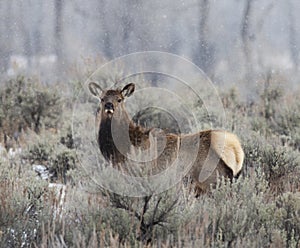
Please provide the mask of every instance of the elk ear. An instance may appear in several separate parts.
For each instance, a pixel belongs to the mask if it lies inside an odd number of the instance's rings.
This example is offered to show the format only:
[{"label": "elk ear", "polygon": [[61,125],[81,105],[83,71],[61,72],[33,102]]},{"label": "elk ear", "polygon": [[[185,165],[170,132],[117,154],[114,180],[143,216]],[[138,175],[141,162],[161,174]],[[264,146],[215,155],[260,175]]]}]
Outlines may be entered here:
[{"label": "elk ear", "polygon": [[122,94],[124,98],[127,97],[129,97],[134,92],[135,88],[135,84],[131,83],[129,84],[128,84],[121,90],[121,94]]},{"label": "elk ear", "polygon": [[90,91],[94,96],[99,97],[101,94],[102,90],[100,86],[96,83],[94,82],[90,82],[88,86]]}]

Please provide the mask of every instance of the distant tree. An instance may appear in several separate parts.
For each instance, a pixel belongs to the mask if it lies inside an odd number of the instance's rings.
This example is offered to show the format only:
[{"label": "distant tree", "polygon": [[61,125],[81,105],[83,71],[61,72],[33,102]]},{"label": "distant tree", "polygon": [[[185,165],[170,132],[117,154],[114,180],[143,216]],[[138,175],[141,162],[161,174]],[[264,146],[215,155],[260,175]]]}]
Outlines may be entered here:
[{"label": "distant tree", "polygon": [[61,71],[61,67],[63,59],[63,16],[64,0],[55,0],[54,5],[55,10],[54,11],[55,15],[54,26],[54,31],[55,47],[55,51],[58,61],[57,66],[58,64],[58,71]]},{"label": "distant tree", "polygon": [[252,64],[252,58],[250,45],[252,37],[253,38],[250,32],[250,25],[253,8],[253,5],[254,1],[252,0],[246,0],[241,25],[241,29],[240,34],[241,32],[242,47],[245,59],[246,72],[246,76],[248,77],[252,75],[253,71]]},{"label": "distant tree", "polygon": [[290,53],[294,66],[294,67],[297,71],[299,64],[299,48],[300,50],[299,41],[297,44],[297,34],[295,24],[295,19],[294,14],[292,1],[289,0],[285,3],[287,3],[288,9],[288,17],[289,41],[289,49]]},{"label": "distant tree", "polygon": [[[274,8],[275,2],[273,1],[271,1],[263,10],[259,17],[258,17],[256,22],[255,27],[256,40],[258,40],[265,36],[264,30],[266,20],[269,19],[266,17],[268,17]],[[264,46],[261,46],[261,48],[257,46],[256,48],[257,58],[257,64],[260,68],[264,68],[265,66],[265,64],[263,62],[263,60],[265,56],[264,50]],[[266,69],[269,70],[269,68]]]},{"label": "distant tree", "polygon": [[194,62],[202,69],[207,73],[209,73],[212,71],[212,67],[214,62],[214,50],[213,46],[210,41],[209,43],[208,35],[209,31],[208,22],[210,6],[209,0],[200,0],[199,2],[198,0],[198,5],[199,17],[197,27],[197,34],[196,39],[197,45],[195,46],[194,57]]},{"label": "distant tree", "polygon": [[93,37],[91,37],[92,42],[91,43],[94,48],[96,48],[96,51],[101,52],[106,58],[110,59],[114,57],[114,44],[117,34],[114,29],[118,21],[118,17],[111,13],[114,6],[111,2],[108,2],[104,0],[98,0],[96,1],[91,1],[90,3],[93,7],[90,11],[86,8],[90,5],[84,6],[80,5],[77,1],[73,1],[72,4],[76,14],[78,15],[86,21],[91,21],[92,25],[93,25],[94,29]]},{"label": "distant tree", "polygon": [[4,71],[8,69],[9,59],[12,52],[12,44],[11,42],[7,42],[7,39],[10,35],[10,28],[12,24],[13,15],[12,12],[12,1],[0,1],[0,9],[3,22],[4,23],[1,22],[0,30],[1,34],[0,43],[0,72]]}]

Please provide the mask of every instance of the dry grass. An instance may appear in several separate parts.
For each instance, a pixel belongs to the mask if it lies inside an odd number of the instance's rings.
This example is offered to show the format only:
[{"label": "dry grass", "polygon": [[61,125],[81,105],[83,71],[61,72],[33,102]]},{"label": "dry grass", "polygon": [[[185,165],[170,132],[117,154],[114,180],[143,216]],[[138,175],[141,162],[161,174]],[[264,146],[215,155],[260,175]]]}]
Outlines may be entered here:
[{"label": "dry grass", "polygon": [[[73,139],[69,120],[58,123],[55,133],[43,125],[38,134],[31,131],[24,132],[26,139],[18,145],[23,149],[16,155],[11,155],[1,151],[0,166],[0,247],[300,247],[300,157],[299,150],[300,110],[296,92],[294,99],[275,84],[269,82],[257,101],[250,104],[241,101],[237,91],[230,91],[222,96],[229,120],[228,127],[240,136],[245,150],[246,158],[242,175],[232,182],[220,180],[218,184],[211,192],[196,199],[189,193],[185,184],[180,183],[175,187],[163,193],[140,198],[116,195],[102,188],[89,177],[91,171],[85,171],[76,156],[74,146],[81,142]],[[52,176],[47,180],[42,179],[33,171],[32,164],[43,164],[49,171]],[[70,103],[63,105],[63,115],[71,116]],[[111,185],[120,183],[119,178],[109,178]],[[5,131],[1,121],[1,133]]]}]

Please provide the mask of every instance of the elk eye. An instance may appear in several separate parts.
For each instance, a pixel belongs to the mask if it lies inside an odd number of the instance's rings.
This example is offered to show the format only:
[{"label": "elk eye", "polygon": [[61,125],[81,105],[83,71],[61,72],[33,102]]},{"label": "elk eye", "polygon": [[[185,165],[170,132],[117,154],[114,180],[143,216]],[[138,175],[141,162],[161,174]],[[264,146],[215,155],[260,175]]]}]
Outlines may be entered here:
[{"label": "elk eye", "polygon": [[118,100],[119,104],[122,100],[120,97]]},{"label": "elk eye", "polygon": [[102,98],[100,98],[100,102],[104,102],[104,99]]}]

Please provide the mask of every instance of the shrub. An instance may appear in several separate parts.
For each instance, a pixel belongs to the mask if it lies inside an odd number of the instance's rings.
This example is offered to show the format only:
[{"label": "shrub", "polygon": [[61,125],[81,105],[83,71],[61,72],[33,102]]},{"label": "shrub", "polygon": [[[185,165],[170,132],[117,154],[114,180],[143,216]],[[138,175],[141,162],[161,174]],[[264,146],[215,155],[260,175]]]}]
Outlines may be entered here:
[{"label": "shrub", "polygon": [[[87,134],[90,138],[90,129],[77,136],[75,142],[68,122],[63,123],[63,127],[54,134],[46,131],[48,127],[55,127],[60,115],[47,123],[47,117],[41,117],[38,134],[27,132],[27,146],[22,152],[21,157],[0,158],[0,246],[9,247],[194,247],[300,247],[300,198],[299,194],[300,158],[298,149],[299,129],[299,107],[291,97],[286,106],[281,106],[287,94],[283,91],[277,90],[277,86],[270,83],[261,93],[259,100],[248,105],[241,102],[236,91],[232,90],[223,95],[222,99],[228,114],[229,129],[234,129],[242,140],[245,153],[245,160],[242,176],[230,182],[221,178],[210,193],[195,199],[181,183],[165,192],[141,197],[131,197],[115,194],[106,190],[92,178],[99,168],[92,165],[93,156],[79,164],[75,153],[74,142],[80,145]],[[40,85],[35,91],[32,87],[35,81],[20,78],[12,82],[15,87],[6,87],[0,91],[1,99],[0,120],[2,130],[11,135],[18,127],[35,126],[35,118],[25,120],[22,116],[22,105],[18,100],[27,95],[29,100],[22,100],[30,114],[30,109],[34,109],[34,95],[39,90],[47,90]],[[67,185],[53,184],[49,187],[49,181],[40,179],[32,170],[33,163],[44,164],[52,174],[51,181],[67,183]],[[204,121],[200,125],[210,127],[211,122],[218,126],[218,114],[209,116],[199,107],[197,117]],[[122,180],[107,173],[107,186],[116,187],[128,190]],[[152,111],[144,119],[152,123],[158,122],[165,117],[158,113],[151,121]],[[145,168],[134,168],[127,173],[135,173],[140,176],[152,171]],[[163,187],[167,180],[160,180],[157,187]],[[99,167],[109,166],[99,158]],[[95,151],[86,149],[84,153],[94,155]],[[141,184],[137,189],[144,190],[147,185]],[[64,114],[71,115],[64,104]],[[84,111],[77,111],[83,116]],[[16,90],[20,84],[21,91]],[[21,98],[14,97],[19,93]],[[16,112],[6,109],[13,108]],[[93,184],[93,188],[86,187]],[[83,98],[83,102],[89,101]]]},{"label": "shrub", "polygon": [[0,247],[30,247],[37,242],[37,235],[40,231],[41,223],[44,217],[41,215],[42,211],[47,208],[42,203],[43,196],[46,186],[45,182],[36,179],[36,175],[26,166],[21,167],[12,167],[7,163],[2,163],[0,167],[1,169],[1,175],[6,175],[0,178],[0,196],[1,200],[0,209]]},{"label": "shrub", "polygon": [[300,158],[299,153],[288,147],[282,147],[279,145],[277,140],[273,140],[273,145],[269,144],[264,138],[258,136],[252,133],[251,137],[246,141],[244,147],[245,155],[245,159],[243,171],[243,175],[247,175],[251,174],[251,171],[259,169],[264,173],[265,178],[269,183],[270,187],[275,191],[280,192],[289,191],[298,187],[298,180],[300,173]]},{"label": "shrub", "polygon": [[0,127],[5,134],[18,139],[21,131],[27,128],[32,128],[35,132],[39,132],[42,126],[49,128],[56,128],[61,115],[62,105],[60,97],[57,91],[53,87],[49,89],[38,80],[21,77],[4,82],[4,88],[0,90]]},{"label": "shrub", "polygon": [[[112,218],[111,213],[107,220],[123,241],[127,237],[130,232],[133,232],[133,237],[137,240],[146,243],[152,242],[153,240],[164,239],[178,228],[178,223],[180,222],[179,205],[178,203],[179,199],[178,195],[173,190],[157,195],[152,195],[139,198],[133,198],[121,196],[114,194],[110,194],[109,200],[115,210],[114,212],[126,218]],[[130,220],[129,224],[126,223]]]},{"label": "shrub", "polygon": [[77,160],[75,150],[66,146],[66,145],[70,145],[69,141],[63,145],[60,140],[65,140],[67,139],[58,136],[54,136],[44,131],[37,139],[32,140],[28,140],[28,145],[25,151],[22,155],[22,158],[27,161],[31,164],[41,164],[45,166],[48,170],[52,181],[58,181],[64,183],[66,183],[70,178],[67,177],[67,172],[72,169],[76,168]]},{"label": "shrub", "polygon": [[281,196],[277,197],[276,202],[277,210],[275,213],[275,217],[278,227],[278,229],[282,230],[283,235],[283,241],[287,247],[299,247],[300,243],[300,197],[299,193],[295,194],[289,192],[284,194]]}]

